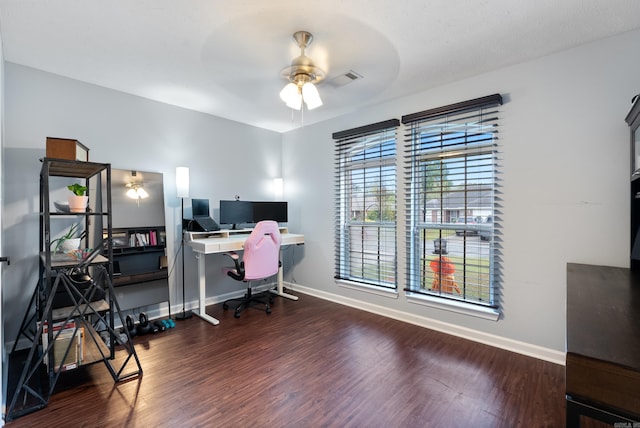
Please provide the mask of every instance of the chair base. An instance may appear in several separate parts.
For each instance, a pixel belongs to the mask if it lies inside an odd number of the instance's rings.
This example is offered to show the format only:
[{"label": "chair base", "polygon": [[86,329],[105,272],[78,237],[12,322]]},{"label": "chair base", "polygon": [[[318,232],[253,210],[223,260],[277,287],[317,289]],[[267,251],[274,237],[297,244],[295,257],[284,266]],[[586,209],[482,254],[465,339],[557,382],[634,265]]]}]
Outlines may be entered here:
[{"label": "chair base", "polygon": [[253,294],[252,289],[248,286],[247,293],[241,298],[227,299],[223,304],[223,309],[228,310],[230,302],[239,302],[234,309],[234,317],[239,318],[242,311],[245,309],[252,307],[256,307],[256,305],[264,305],[264,310],[267,314],[271,314],[271,308],[270,304],[273,303],[273,297],[271,296],[269,291]]}]

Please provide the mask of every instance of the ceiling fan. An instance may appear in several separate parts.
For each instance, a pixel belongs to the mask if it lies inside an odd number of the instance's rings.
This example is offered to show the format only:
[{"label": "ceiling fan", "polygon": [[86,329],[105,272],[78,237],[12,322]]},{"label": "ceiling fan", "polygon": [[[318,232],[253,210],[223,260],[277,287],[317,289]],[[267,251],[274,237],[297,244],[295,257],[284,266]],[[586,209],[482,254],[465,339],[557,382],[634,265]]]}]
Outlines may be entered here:
[{"label": "ceiling fan", "polygon": [[309,110],[315,109],[323,104],[315,84],[325,78],[325,72],[314,65],[313,61],[305,55],[305,49],[310,45],[313,40],[313,35],[306,31],[298,31],[293,34],[293,39],[300,48],[301,51],[299,56],[293,59],[291,66],[284,68],[281,73],[282,77],[286,78],[289,82],[280,92],[280,98],[285,102],[288,107],[297,110],[301,110],[303,101]]}]

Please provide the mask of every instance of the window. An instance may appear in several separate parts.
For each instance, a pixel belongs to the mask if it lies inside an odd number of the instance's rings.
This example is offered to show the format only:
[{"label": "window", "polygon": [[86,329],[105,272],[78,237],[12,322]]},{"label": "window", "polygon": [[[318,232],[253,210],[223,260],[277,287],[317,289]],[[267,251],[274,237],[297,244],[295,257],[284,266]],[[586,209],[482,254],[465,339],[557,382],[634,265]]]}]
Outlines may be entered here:
[{"label": "window", "polygon": [[336,166],[335,175],[336,196],[335,241],[336,245],[335,278],[383,289],[397,289],[396,234],[396,130],[399,120],[390,120],[354,129],[334,133]]},{"label": "window", "polygon": [[496,280],[499,276],[495,253],[495,237],[494,228],[499,218],[496,211],[496,187],[498,108],[502,103],[501,95],[494,95],[405,116],[401,120],[406,125],[405,146],[406,161],[407,277],[407,291],[494,308],[499,307]]}]

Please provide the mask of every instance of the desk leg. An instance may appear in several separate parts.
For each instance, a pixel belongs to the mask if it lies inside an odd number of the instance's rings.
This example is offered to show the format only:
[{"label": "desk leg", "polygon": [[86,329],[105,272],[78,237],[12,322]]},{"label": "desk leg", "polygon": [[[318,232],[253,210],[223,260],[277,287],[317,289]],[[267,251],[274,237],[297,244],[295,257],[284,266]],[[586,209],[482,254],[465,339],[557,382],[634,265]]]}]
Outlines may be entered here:
[{"label": "desk leg", "polygon": [[283,269],[281,266],[278,271],[277,280],[277,290],[271,290],[272,293],[277,295],[283,297],[293,300],[298,300],[298,296],[292,295],[284,292],[283,289]]},{"label": "desk leg", "polygon": [[195,315],[204,320],[214,325],[218,325],[220,321],[206,314],[205,308],[206,294],[205,262],[206,254],[200,253],[198,255],[198,265],[199,287],[199,313],[195,313]]}]

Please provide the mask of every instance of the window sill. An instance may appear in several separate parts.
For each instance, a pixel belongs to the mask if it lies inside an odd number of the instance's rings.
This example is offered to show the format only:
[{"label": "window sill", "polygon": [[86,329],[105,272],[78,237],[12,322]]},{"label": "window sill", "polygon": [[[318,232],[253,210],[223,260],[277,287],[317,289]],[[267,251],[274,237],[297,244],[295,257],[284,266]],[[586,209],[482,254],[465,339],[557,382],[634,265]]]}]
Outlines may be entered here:
[{"label": "window sill", "polygon": [[410,303],[418,304],[435,308],[472,316],[494,321],[498,320],[500,316],[499,310],[493,308],[483,307],[467,303],[433,297],[421,294],[409,292],[406,292],[407,300]]},{"label": "window sill", "polygon": [[390,289],[385,289],[360,283],[353,282],[344,280],[336,280],[336,284],[342,287],[365,292],[378,295],[398,299],[398,291]]}]

